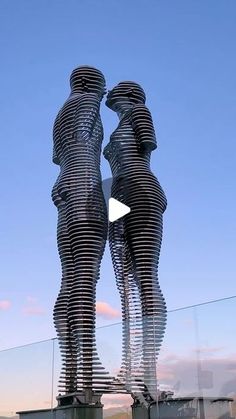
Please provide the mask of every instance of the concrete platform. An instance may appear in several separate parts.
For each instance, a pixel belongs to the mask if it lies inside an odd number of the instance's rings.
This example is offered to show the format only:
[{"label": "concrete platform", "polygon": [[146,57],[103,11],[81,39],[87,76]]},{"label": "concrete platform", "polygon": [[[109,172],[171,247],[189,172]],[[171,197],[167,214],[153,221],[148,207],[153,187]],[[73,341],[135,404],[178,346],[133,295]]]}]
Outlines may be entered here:
[{"label": "concrete platform", "polygon": [[67,406],[59,407],[52,409],[33,410],[29,411],[22,411],[17,413],[21,419],[103,419],[103,405],[95,406],[90,406],[82,405],[80,406]]},{"label": "concrete platform", "polygon": [[[151,404],[148,409],[142,406],[136,404],[132,405],[132,419],[175,419],[180,417],[184,419],[232,419],[231,406],[232,398],[214,398],[184,397],[182,398],[168,398],[163,400],[159,400],[158,405],[155,403]],[[52,409],[35,410],[18,412],[20,419],[103,419],[103,405],[100,403],[92,405],[80,405],[62,406]]]},{"label": "concrete platform", "polygon": [[230,398],[216,398],[185,397],[181,398],[174,398],[159,400],[158,407],[155,402],[148,409],[140,405],[132,405],[132,415],[133,419],[175,419],[180,417],[184,419],[232,419],[231,402],[234,400]]}]

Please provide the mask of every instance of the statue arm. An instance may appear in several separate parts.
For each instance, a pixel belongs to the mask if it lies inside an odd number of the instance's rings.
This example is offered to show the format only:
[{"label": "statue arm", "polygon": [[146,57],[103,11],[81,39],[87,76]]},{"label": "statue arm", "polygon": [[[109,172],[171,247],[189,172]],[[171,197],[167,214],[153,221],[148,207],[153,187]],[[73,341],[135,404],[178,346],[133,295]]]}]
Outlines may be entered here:
[{"label": "statue arm", "polygon": [[92,93],[86,93],[79,97],[75,113],[73,132],[74,137],[76,137],[85,140],[89,139],[92,133],[98,117],[99,117],[100,103],[100,99],[96,94]]},{"label": "statue arm", "polygon": [[58,157],[56,149],[56,143],[60,142],[59,141],[59,120],[58,115],[57,117],[54,124],[53,129],[53,153],[52,160],[54,164],[59,165],[60,165],[59,157]]},{"label": "statue arm", "polygon": [[59,165],[60,163],[59,164],[59,159],[56,152],[55,145],[53,147],[53,155],[52,160],[54,164]]},{"label": "statue arm", "polygon": [[144,151],[152,151],[157,148],[156,136],[154,128],[151,114],[148,108],[145,105],[141,104],[140,105],[136,105],[132,112],[132,125],[141,150]]}]

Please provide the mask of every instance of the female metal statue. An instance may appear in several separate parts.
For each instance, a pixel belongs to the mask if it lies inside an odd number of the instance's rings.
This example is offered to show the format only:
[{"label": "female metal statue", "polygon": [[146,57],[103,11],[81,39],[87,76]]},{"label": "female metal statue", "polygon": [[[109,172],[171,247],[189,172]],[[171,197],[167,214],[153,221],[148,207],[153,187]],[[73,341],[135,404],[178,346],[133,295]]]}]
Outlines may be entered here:
[{"label": "female metal statue", "polygon": [[53,162],[60,166],[60,173],[52,191],[52,198],[58,209],[58,227],[57,234],[58,246],[62,269],[62,277],[61,288],[54,309],[54,321],[58,336],[63,362],[62,372],[60,380],[62,392],[66,395],[73,393],[80,393],[84,396],[80,399],[87,403],[91,403],[93,391],[101,392],[106,387],[108,378],[98,359],[95,340],[95,306],[96,284],[99,277],[100,265],[105,246],[107,231],[107,212],[101,185],[100,163],[101,145],[103,138],[103,129],[100,116],[100,103],[105,92],[105,80],[103,74],[97,69],[87,66],[80,66],[73,71],[70,78],[71,92],[68,98],[59,112],[54,123],[53,138],[54,145]]},{"label": "female metal statue", "polygon": [[164,334],[166,321],[166,305],[158,281],[158,264],[162,238],[162,217],[167,205],[166,197],[158,181],[150,169],[150,159],[151,153],[156,147],[156,139],[151,115],[145,104],[145,94],[143,90],[136,82],[121,82],[108,93],[106,105],[118,114],[119,124],[111,136],[110,141],[104,150],[104,155],[110,164],[113,177],[112,196],[131,208],[131,212],[124,217],[110,224],[109,231],[109,242],[116,279],[121,298],[123,319],[123,350],[122,365],[117,381],[140,400],[156,400],[157,395],[156,384],[156,361]]}]

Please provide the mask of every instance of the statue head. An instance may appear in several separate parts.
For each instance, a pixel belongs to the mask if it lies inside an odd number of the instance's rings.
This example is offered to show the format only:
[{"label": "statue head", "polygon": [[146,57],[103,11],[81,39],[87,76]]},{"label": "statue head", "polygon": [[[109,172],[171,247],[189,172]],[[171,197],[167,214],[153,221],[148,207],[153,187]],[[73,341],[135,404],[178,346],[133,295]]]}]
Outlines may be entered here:
[{"label": "statue head", "polygon": [[101,71],[95,68],[90,66],[84,65],[85,66],[80,66],[74,69],[71,74],[70,79],[70,85],[72,92],[87,93],[85,92],[95,93],[102,98],[106,92],[105,88],[106,84],[105,79]]},{"label": "statue head", "polygon": [[115,111],[119,110],[121,106],[125,106],[129,107],[136,104],[144,104],[146,100],[145,92],[139,84],[132,81],[124,81],[116,85],[112,90],[108,92],[106,104],[109,108]]}]

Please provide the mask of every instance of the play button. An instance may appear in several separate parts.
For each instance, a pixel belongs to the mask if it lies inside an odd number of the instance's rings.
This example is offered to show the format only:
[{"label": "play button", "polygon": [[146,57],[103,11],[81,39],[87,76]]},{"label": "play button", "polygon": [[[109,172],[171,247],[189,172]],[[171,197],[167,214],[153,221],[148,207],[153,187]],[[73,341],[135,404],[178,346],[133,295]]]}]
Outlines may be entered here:
[{"label": "play button", "polygon": [[108,213],[110,222],[113,222],[119,219],[129,213],[130,213],[131,209],[126,205],[122,203],[114,198],[110,198],[109,200],[109,204],[108,208],[109,212]]}]

